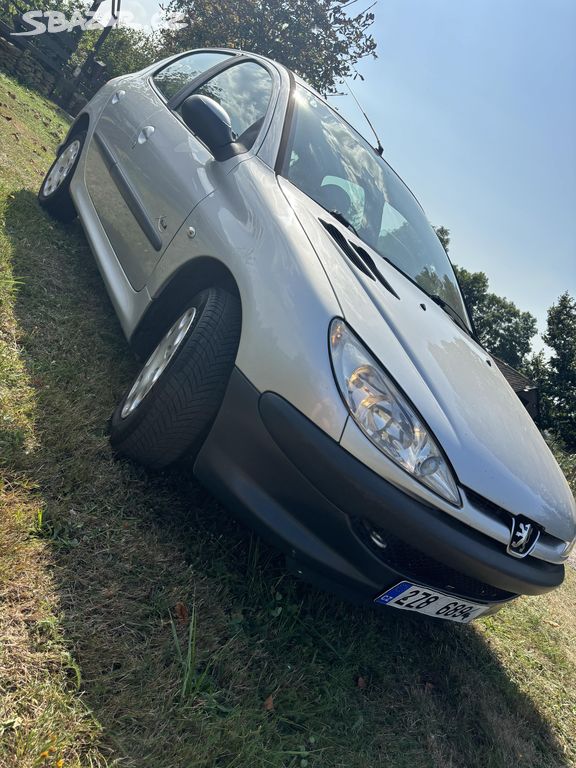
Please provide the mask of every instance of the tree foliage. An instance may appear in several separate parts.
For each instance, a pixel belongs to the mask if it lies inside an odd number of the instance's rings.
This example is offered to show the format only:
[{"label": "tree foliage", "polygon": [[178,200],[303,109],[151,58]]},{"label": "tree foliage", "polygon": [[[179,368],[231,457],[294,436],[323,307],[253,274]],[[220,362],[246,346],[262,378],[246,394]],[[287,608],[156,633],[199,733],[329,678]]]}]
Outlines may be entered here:
[{"label": "tree foliage", "polygon": [[[259,53],[281,62],[302,76],[323,93],[333,92],[337,83],[350,76],[360,76],[355,67],[362,58],[376,55],[376,43],[369,30],[375,19],[371,9],[375,3],[357,12],[350,10],[359,0],[247,0],[169,0],[160,6],[167,17],[175,17],[187,23],[174,26],[169,25],[153,33],[120,25],[113,29],[98,52],[97,58],[105,64],[108,78],[135,71],[163,57],[195,48],[212,47],[229,47]],[[88,30],[83,33],[72,63],[81,66],[93,49],[101,30]],[[76,11],[86,11],[90,4],[87,0],[46,0],[47,8],[64,12],[68,18]]]},{"label": "tree foliage", "polygon": [[[104,63],[106,79],[134,72],[147,66],[163,56],[158,33],[126,26],[121,23],[112,28],[97,53],[96,59]],[[73,67],[83,65],[87,58],[93,51],[103,31],[103,27],[81,30],[78,26],[74,32],[61,33],[75,36],[77,40],[77,47],[70,61]],[[59,11],[68,19],[73,19],[77,13],[81,19],[85,17],[92,4],[87,0],[45,0],[43,7],[47,10]]]},{"label": "tree foliage", "polygon": [[[516,369],[522,366],[531,350],[531,340],[537,331],[537,320],[531,313],[521,310],[510,300],[490,292],[488,278],[484,272],[471,272],[454,264],[454,268],[468,308],[472,316],[479,340],[490,352]],[[450,241],[450,232],[445,226],[434,227],[438,237],[447,253]]]},{"label": "tree foliage", "polygon": [[434,228],[437,235],[442,245],[447,253],[448,253],[450,241],[450,233],[448,229],[444,226],[440,226]]},{"label": "tree foliage", "polygon": [[576,450],[576,299],[566,292],[549,308],[547,316],[547,329],[542,338],[552,352],[548,361],[543,352],[534,355],[527,361],[525,372],[539,384],[541,412],[541,427],[553,429],[562,439],[570,450]]},{"label": "tree foliage", "polygon": [[[530,313],[519,309],[512,301],[490,292],[488,278],[484,272],[471,272],[463,268],[453,265],[468,308],[472,316],[479,340],[490,352],[515,368],[521,367],[531,349],[531,341],[537,330],[536,318]],[[437,236],[448,254],[450,240],[450,231],[444,226],[434,228]]]},{"label": "tree foliage", "polygon": [[553,402],[553,392],[549,378],[548,362],[544,351],[540,350],[531,354],[525,362],[522,368],[522,372],[532,381],[538,386],[538,418],[536,419],[538,426],[542,429],[554,429],[554,417],[551,406]]},{"label": "tree foliage", "polygon": [[488,278],[484,272],[470,272],[466,269],[455,266],[456,271],[463,293],[472,313],[477,334],[481,342],[489,351],[515,368],[521,367],[531,349],[531,341],[537,331],[536,318],[529,312],[520,310],[513,302],[488,290]]},{"label": "tree foliage", "polygon": [[[161,51],[157,37],[150,33],[135,29],[120,26],[113,29],[98,52],[97,58],[106,65],[106,74],[108,79],[124,74],[134,72],[147,66],[164,55]],[[99,34],[99,31],[87,31],[82,38],[79,50],[89,52],[92,48]]]},{"label": "tree foliage", "polygon": [[349,15],[349,9],[357,0],[299,0],[292,2],[285,0],[169,0],[166,7],[167,14],[183,14],[189,23],[180,29],[165,29],[162,33],[162,44],[166,51],[176,52],[194,48],[215,46],[237,48],[265,55],[284,64],[302,76],[323,93],[333,91],[336,83],[349,76],[357,74],[355,68],[358,61],[367,56],[375,56],[376,43],[369,31],[374,19],[371,7]]}]

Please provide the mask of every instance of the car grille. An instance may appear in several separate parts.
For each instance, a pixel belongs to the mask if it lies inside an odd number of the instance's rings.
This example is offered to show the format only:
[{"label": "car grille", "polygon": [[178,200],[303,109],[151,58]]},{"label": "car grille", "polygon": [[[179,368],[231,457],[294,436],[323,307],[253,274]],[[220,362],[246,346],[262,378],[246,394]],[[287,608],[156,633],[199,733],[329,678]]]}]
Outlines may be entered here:
[{"label": "car grille", "polygon": [[[509,532],[511,530],[514,515],[498,505],[468,488],[464,488],[465,495],[468,500],[475,508],[487,516],[500,521],[504,523]],[[551,563],[558,564],[558,552],[563,550],[566,545],[565,541],[547,532],[545,528],[528,515],[526,515],[532,524],[541,530],[539,541],[540,552],[544,555],[543,560]],[[533,555],[528,555],[526,560],[530,560]]]},{"label": "car grille", "polygon": [[[365,544],[377,555],[380,560],[406,578],[430,587],[471,599],[492,602],[510,600],[518,595],[482,582],[459,572],[433,559],[390,533],[368,525],[365,521],[355,520],[353,524],[356,531]],[[384,546],[376,545],[370,535],[370,531],[377,532]]]},{"label": "car grille", "polygon": [[508,529],[510,529],[513,516],[511,513],[484,497],[469,488],[464,488],[466,496],[473,505],[484,513],[505,523]]}]

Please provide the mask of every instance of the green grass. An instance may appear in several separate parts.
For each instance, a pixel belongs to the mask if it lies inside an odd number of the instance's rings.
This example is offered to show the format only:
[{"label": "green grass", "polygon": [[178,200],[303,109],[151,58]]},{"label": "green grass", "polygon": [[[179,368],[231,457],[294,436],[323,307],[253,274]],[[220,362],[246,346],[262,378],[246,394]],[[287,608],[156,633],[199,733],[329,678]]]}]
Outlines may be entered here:
[{"label": "green grass", "polygon": [[172,473],[151,476],[128,463],[112,461],[105,432],[107,417],[136,370],[78,224],[66,228],[50,221],[37,207],[35,193],[66,122],[51,105],[0,74],[0,628],[0,767],[75,766],[133,768],[364,768],[382,765],[397,768],[557,768],[576,764],[575,574],[571,571],[562,589],[544,598],[520,600],[497,615],[469,627],[415,620],[399,612],[356,609],[287,576],[281,558],[237,523],[193,479]]}]

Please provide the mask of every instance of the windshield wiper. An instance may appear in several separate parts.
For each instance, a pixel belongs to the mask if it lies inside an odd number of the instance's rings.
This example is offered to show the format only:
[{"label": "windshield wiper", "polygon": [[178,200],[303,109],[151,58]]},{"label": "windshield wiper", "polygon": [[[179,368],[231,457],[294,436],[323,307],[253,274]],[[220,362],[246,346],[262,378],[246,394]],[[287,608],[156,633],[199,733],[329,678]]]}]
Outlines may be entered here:
[{"label": "windshield wiper", "polygon": [[339,211],[335,209],[331,209],[325,208],[334,218],[353,232],[357,236],[359,236],[357,230],[349,220]]},{"label": "windshield wiper", "polygon": [[422,289],[425,293],[449,315],[466,333],[476,340],[476,336],[466,322],[454,308],[447,301],[437,294],[432,294]]}]

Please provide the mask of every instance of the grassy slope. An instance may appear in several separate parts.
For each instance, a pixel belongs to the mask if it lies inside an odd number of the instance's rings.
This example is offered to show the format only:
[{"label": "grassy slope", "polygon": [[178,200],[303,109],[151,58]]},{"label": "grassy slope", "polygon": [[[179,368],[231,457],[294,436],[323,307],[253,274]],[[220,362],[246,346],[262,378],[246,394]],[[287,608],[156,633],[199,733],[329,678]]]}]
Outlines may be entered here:
[{"label": "grassy slope", "polygon": [[[276,554],[238,525],[192,480],[172,475],[149,477],[137,468],[111,460],[105,432],[106,419],[135,369],[78,225],[66,229],[48,220],[37,207],[34,194],[65,124],[50,105],[0,75],[0,472],[0,766],[95,766],[186,768],[215,766],[349,768],[384,765],[396,768],[555,767],[576,765],[575,573],[571,572],[562,590],[543,599],[525,599],[471,628],[417,621],[399,612],[376,613],[347,606],[286,576]],[[190,662],[186,662],[187,638],[192,635]]]}]

